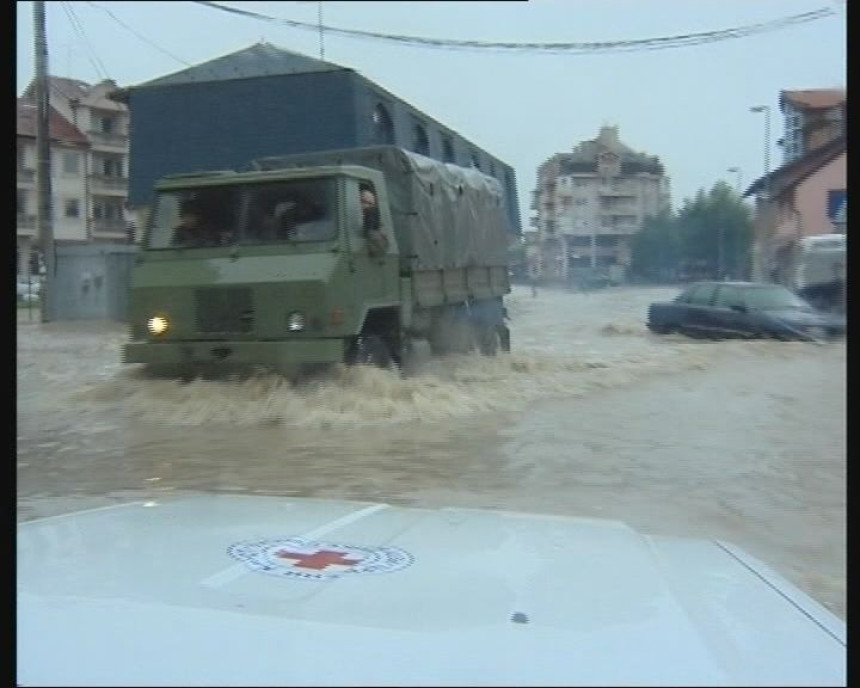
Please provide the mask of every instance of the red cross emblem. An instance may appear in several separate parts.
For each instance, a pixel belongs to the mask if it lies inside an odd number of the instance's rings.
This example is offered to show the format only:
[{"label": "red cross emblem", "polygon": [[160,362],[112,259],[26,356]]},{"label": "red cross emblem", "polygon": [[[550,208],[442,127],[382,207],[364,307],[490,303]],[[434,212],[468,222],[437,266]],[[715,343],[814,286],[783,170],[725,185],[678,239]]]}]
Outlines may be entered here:
[{"label": "red cross emblem", "polygon": [[346,559],[344,553],[327,550],[320,550],[312,554],[298,553],[285,550],[279,550],[274,554],[279,558],[296,560],[294,566],[299,567],[317,570],[322,570],[331,565],[349,566],[357,564],[362,560],[358,559]]}]

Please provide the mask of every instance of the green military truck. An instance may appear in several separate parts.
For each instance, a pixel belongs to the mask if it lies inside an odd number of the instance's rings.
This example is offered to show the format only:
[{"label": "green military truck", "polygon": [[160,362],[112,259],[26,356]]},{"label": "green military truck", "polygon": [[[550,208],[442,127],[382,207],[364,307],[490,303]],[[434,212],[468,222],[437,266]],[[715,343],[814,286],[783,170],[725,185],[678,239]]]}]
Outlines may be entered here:
[{"label": "green military truck", "polygon": [[479,171],[447,164],[391,146],[366,148],[257,159],[248,171],[218,171],[171,176],[160,179],[130,286],[131,338],[124,348],[124,361],[191,377],[199,371],[263,366],[293,377],[309,367],[340,362],[387,366],[401,363],[415,338],[427,339],[435,354],[479,350],[488,356],[510,348],[503,299],[510,289],[506,255],[510,236],[500,183]]}]

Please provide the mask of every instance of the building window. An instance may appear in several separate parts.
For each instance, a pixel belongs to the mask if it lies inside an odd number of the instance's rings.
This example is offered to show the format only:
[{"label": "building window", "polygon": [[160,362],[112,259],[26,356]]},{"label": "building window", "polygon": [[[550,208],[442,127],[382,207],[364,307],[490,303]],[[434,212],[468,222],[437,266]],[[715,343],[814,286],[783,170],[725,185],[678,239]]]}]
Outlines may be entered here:
[{"label": "building window", "polygon": [[124,219],[123,213],[122,202],[117,199],[109,199],[103,198],[94,201],[93,208],[93,218],[99,220],[113,220],[120,221]]},{"label": "building window", "polygon": [[442,147],[443,161],[451,164],[455,163],[455,157],[453,145],[451,139],[447,136],[443,136],[442,141]]},{"label": "building window", "polygon": [[496,176],[496,171],[495,166],[493,162],[490,162],[489,167],[489,174],[494,177]]},{"label": "building window", "polygon": [[17,192],[17,213],[20,215],[27,215],[27,193],[24,191],[19,189]]},{"label": "building window", "polygon": [[102,159],[102,172],[105,177],[119,178],[123,178],[122,157],[106,157]]},{"label": "building window", "polygon": [[476,151],[472,151],[471,156],[471,166],[479,170],[481,169],[480,159],[478,154]]},{"label": "building window", "polygon": [[425,128],[420,124],[415,124],[413,131],[413,150],[418,153],[429,157],[429,140]]},{"label": "building window", "polygon": [[67,199],[65,202],[65,216],[69,218],[75,218],[79,217],[79,199]]},{"label": "building window", "polygon": [[110,134],[114,133],[115,129],[115,118],[111,116],[100,116],[101,133]]},{"label": "building window", "polygon": [[387,108],[382,103],[378,103],[373,112],[372,119],[374,126],[374,139],[377,144],[386,145],[395,143],[394,129],[392,120]]},{"label": "building window", "polygon": [[79,172],[79,156],[77,152],[68,152],[63,154],[63,173],[70,175],[77,175]]}]

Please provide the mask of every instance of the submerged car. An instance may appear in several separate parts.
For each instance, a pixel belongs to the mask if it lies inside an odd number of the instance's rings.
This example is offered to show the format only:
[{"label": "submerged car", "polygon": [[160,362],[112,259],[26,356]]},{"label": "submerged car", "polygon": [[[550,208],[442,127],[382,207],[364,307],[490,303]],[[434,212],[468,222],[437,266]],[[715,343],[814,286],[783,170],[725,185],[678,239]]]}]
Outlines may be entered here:
[{"label": "submerged car", "polygon": [[819,310],[785,287],[777,284],[749,282],[699,282],[691,285],[672,301],[653,303],[649,306],[647,326],[653,332],[661,334],[679,332],[693,336],[716,337],[770,337],[780,339],[820,340],[845,335],[845,318],[839,315]]},{"label": "submerged car", "polygon": [[641,534],[619,521],[470,509],[425,509],[340,501],[242,495],[201,495],[159,498],[20,523],[17,534],[17,685],[127,686],[132,685],[372,685],[541,685],[846,685],[846,623],[766,566],[730,543]]}]

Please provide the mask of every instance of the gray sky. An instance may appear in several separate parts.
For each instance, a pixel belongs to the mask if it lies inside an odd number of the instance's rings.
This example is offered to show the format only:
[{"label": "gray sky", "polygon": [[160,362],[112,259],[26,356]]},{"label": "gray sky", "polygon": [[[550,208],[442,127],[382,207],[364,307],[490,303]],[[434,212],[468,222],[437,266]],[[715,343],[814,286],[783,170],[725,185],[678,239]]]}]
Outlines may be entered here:
[{"label": "gray sky", "polygon": [[[777,101],[781,89],[844,88],[846,81],[846,25],[844,0],[536,0],[528,2],[323,2],[323,22],[334,27],[438,38],[512,42],[607,41],[668,36],[736,27],[829,7],[835,15],[768,33],[709,44],[656,51],[578,55],[454,51],[412,47],[325,34],[325,60],[354,69],[509,163],[516,169],[524,228],[528,226],[530,194],[535,185],[537,165],[554,153],[568,151],[579,141],[595,137],[601,124],[617,124],[623,143],[661,158],[672,180],[673,205],[720,180],[737,182],[729,167],[740,167],[744,187],[762,174],[764,163],[764,116],[748,111],[754,104],[771,106],[771,170],[783,160],[775,143],[784,128]],[[188,67],[236,51],[264,39],[278,47],[320,57],[319,33],[232,15],[190,2],[64,2],[46,1],[50,73],[94,83],[107,76],[122,86],[138,84]],[[32,2],[17,2],[17,93],[21,92],[34,76]],[[317,23],[318,2],[224,2],[220,3],[286,19]]]}]

